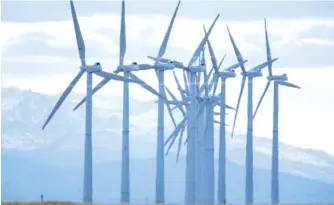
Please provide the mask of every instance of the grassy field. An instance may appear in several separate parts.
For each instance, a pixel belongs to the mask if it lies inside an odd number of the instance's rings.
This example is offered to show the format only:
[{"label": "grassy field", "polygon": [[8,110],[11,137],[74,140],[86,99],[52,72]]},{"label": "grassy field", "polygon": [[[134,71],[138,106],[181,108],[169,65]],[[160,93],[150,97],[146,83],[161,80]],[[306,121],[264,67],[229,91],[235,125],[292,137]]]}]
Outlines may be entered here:
[{"label": "grassy field", "polygon": [[[76,203],[64,202],[27,202],[25,203],[21,202],[3,202],[0,204],[5,205],[80,205],[80,204],[84,205],[84,204],[80,203]],[[90,204],[86,204],[85,205],[89,205]]]}]

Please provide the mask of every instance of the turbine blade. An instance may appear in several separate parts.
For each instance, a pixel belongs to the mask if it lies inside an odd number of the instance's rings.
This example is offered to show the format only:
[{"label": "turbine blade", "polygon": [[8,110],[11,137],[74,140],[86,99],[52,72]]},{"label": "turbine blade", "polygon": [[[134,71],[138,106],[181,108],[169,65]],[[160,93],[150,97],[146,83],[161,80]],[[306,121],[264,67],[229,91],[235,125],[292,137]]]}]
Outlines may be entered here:
[{"label": "turbine blade", "polygon": [[[171,97],[172,97],[173,101],[178,101],[174,94],[165,86],[165,88]],[[178,107],[184,116],[185,116],[186,112],[185,114],[184,108],[183,110],[182,104],[180,104],[181,106],[176,106],[177,109]],[[171,110],[173,110],[172,108]]]},{"label": "turbine blade", "polygon": [[264,90],[263,94],[261,96],[256,108],[254,113],[253,118],[254,119],[262,102],[264,97],[266,93],[269,88],[271,81],[268,81]]},{"label": "turbine blade", "polygon": [[[174,116],[173,116],[171,107],[169,103],[168,104],[168,100],[166,103],[166,105],[167,109],[174,125],[175,128],[176,126],[176,122]],[[166,99],[167,100],[165,90],[163,89],[162,93],[163,92],[164,99]]]},{"label": "turbine blade", "polygon": [[138,83],[138,82],[132,79],[129,79],[122,76],[117,75],[117,74],[105,72],[106,71],[101,71],[93,73],[96,74],[98,76],[105,78],[112,79],[118,81],[122,81],[122,82],[126,81],[127,82]]},{"label": "turbine blade", "polygon": [[[104,78],[94,89],[93,87],[92,94],[92,95],[102,88],[102,87],[110,81],[110,79],[106,78]],[[77,110],[86,100],[86,97],[85,97],[74,107],[73,111]]]},{"label": "turbine blade", "polygon": [[177,155],[176,163],[178,163],[180,153],[181,145],[182,144],[184,131],[187,125],[185,123],[185,126],[183,126],[181,132],[178,144],[178,148]]},{"label": "turbine blade", "polygon": [[[164,146],[166,146],[169,142],[171,140],[174,138],[176,138],[177,134],[180,130],[184,124],[187,119],[187,115],[186,117],[184,117],[182,121],[177,125],[175,129],[169,137],[165,142]],[[172,142],[170,146],[174,145],[172,144]]]},{"label": "turbine blade", "polygon": [[67,88],[65,90],[57,102],[52,111],[48,117],[42,128],[43,131],[44,129],[52,118],[56,112],[62,104],[66,98],[72,90],[76,84],[82,76],[84,74],[85,70],[80,70],[79,72],[71,82]]},{"label": "turbine blade", "polygon": [[[170,60],[165,58],[161,58],[160,57],[159,62],[166,63],[170,62]],[[156,57],[150,56],[146,56],[150,59],[155,61],[158,59]]]},{"label": "turbine blade", "polygon": [[210,78],[214,70],[214,67],[212,67],[208,74],[208,80]]},{"label": "turbine blade", "polygon": [[225,57],[226,57],[226,53],[225,53],[218,66],[218,68],[219,70],[221,66],[224,61]]},{"label": "turbine blade", "polygon": [[[214,88],[215,91],[217,87],[216,83],[217,84],[219,76],[217,75],[215,74],[217,73],[213,73],[213,76],[211,82],[209,86],[208,91],[209,92],[211,91],[213,86],[215,85],[216,88]],[[226,52],[225,54],[221,60],[218,66],[218,70],[219,70],[226,56]]]},{"label": "turbine blade", "polygon": [[[218,69],[217,60],[216,58],[211,44],[209,39],[208,37],[207,42],[208,46],[211,59],[212,64],[214,69],[215,69],[216,73],[219,73]],[[204,24],[203,25],[204,33],[207,34]]]},{"label": "turbine blade", "polygon": [[[267,61],[269,61],[273,58],[271,58],[271,54],[269,42],[268,34],[267,30],[266,19],[264,19],[265,29],[266,45],[267,57]],[[268,64],[269,76],[272,76],[272,63],[270,63]]]},{"label": "turbine blade", "polygon": [[192,65],[199,57],[199,55],[209,36],[214,26],[220,15],[219,13],[213,22],[207,33],[202,40],[198,46],[189,62],[188,67],[188,68],[192,66]]},{"label": "turbine blade", "polygon": [[164,96],[161,96],[159,92],[154,89],[154,88],[147,84],[137,76],[131,72],[129,72],[129,74],[130,78],[134,79],[136,82],[138,84],[145,89],[158,97],[163,97],[164,99],[165,100],[166,100]]},{"label": "turbine blade", "polygon": [[125,16],[125,4],[124,0],[122,0],[122,6],[121,19],[121,23],[120,40],[120,49],[119,64],[121,67],[124,63],[124,58],[126,50],[126,30],[125,25],[126,27]]},{"label": "turbine blade", "polygon": [[227,109],[236,110],[235,108],[226,104],[225,105],[225,106]]},{"label": "turbine blade", "polygon": [[[233,47],[235,54],[239,63],[242,63],[240,62],[244,61],[242,56],[232,36],[228,27],[227,25],[227,27],[228,33]],[[242,70],[242,73],[246,73],[246,71],[244,66],[243,64],[240,66]]]},{"label": "turbine blade", "polygon": [[71,10],[73,21],[75,32],[76,37],[77,45],[82,66],[84,66],[86,65],[85,58],[85,45],[81,32],[79,24],[76,13],[73,1],[71,0],[70,0]]},{"label": "turbine blade", "polygon": [[243,76],[242,79],[241,87],[238,99],[236,110],[233,123],[232,131],[231,136],[233,137],[234,130],[236,122],[238,112],[240,104],[241,99],[245,84],[246,78],[246,76]]},{"label": "turbine blade", "polygon": [[217,75],[217,79],[214,84],[213,95],[214,96],[216,92],[218,84],[218,80],[219,80]]},{"label": "turbine blade", "polygon": [[[226,104],[225,105],[225,106],[227,109],[236,110],[235,108]],[[215,102],[215,105],[220,106],[221,106],[220,103],[221,102]]]},{"label": "turbine blade", "polygon": [[248,61],[249,60],[245,60],[240,63],[237,63],[231,66],[228,66],[230,67],[223,69],[226,70],[230,70],[238,68],[240,66]]},{"label": "turbine blade", "polygon": [[300,89],[301,87],[291,83],[283,81],[277,81],[278,84],[289,87],[296,88]]},{"label": "turbine blade", "polygon": [[183,71],[183,76],[185,87],[186,92],[189,97],[189,90],[187,76],[186,74],[188,73],[186,73],[187,71]]},{"label": "turbine blade", "polygon": [[182,101],[185,101],[186,97],[182,91],[183,90],[179,81],[174,70],[172,70],[174,78],[176,82],[178,89],[180,92],[182,99]]},{"label": "turbine blade", "polygon": [[184,70],[188,70],[187,69],[182,62],[176,61],[173,60],[172,62],[176,68],[180,68]]},{"label": "turbine blade", "polygon": [[160,58],[164,55],[168,42],[169,38],[174,22],[175,18],[177,14],[178,9],[181,2],[182,1],[179,1],[173,15],[171,20],[169,26],[165,35],[162,43],[159,50],[158,55],[156,62],[158,62]]},{"label": "turbine blade", "polygon": [[268,65],[272,63],[277,60],[279,59],[277,58],[271,60],[258,65],[251,69],[252,70],[260,70],[264,68]]}]

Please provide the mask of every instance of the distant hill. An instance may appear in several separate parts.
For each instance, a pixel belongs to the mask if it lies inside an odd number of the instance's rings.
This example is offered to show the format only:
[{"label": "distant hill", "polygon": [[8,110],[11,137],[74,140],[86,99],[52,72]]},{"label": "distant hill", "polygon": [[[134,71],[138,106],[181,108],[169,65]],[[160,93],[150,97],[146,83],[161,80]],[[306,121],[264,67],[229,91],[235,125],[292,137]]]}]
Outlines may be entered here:
[{"label": "distant hill", "polygon": [[[81,201],[82,189],[83,143],[84,115],[83,108],[73,113],[72,109],[81,96],[73,93],[56,115],[45,131],[41,131],[41,126],[59,96],[50,96],[14,88],[2,88],[2,185],[2,201],[25,201],[38,200],[42,192],[46,200],[62,200]],[[281,203],[334,203],[334,157],[322,151],[299,148],[280,143]],[[99,203],[118,203],[120,182],[121,118],[121,97],[106,97],[97,95],[94,99],[93,133],[94,155],[94,193],[95,201]],[[154,196],[155,164],[156,104],[152,101],[143,102],[131,99],[131,177],[131,198],[134,203],[140,203],[153,202]],[[244,183],[245,137],[241,134],[233,139],[228,139],[227,147],[228,151],[227,175],[228,203],[244,203]],[[270,167],[271,143],[269,139],[256,137],[254,141],[255,185],[255,203],[266,203],[270,201]],[[166,159],[166,198],[169,203],[182,203],[184,191],[184,155],[176,166],[174,149]],[[170,134],[172,129],[171,123],[167,119],[166,136]],[[216,129],[216,138],[218,133]]]}]

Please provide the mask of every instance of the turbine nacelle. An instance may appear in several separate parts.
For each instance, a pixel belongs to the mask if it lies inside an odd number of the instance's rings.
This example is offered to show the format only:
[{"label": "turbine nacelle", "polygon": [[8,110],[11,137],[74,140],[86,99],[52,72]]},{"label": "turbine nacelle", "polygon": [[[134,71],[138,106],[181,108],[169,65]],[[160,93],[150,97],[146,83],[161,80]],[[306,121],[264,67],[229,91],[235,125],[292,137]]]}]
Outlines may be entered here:
[{"label": "turbine nacelle", "polygon": [[172,61],[168,60],[169,61],[163,62],[161,61],[157,63],[156,67],[158,68],[156,69],[163,70],[171,70],[175,68],[175,66]]},{"label": "turbine nacelle", "polygon": [[235,69],[224,69],[221,73],[220,71],[220,75],[225,78],[229,78],[236,77],[236,74]]},{"label": "turbine nacelle", "polygon": [[287,81],[288,79],[287,75],[285,73],[281,75],[277,75],[269,76],[267,78],[268,80],[281,81]]},{"label": "turbine nacelle", "polygon": [[247,76],[252,78],[257,77],[261,77],[262,76],[262,72],[261,69],[254,68],[256,69],[252,69],[247,72]]},{"label": "turbine nacelle", "polygon": [[117,70],[122,71],[138,71],[140,68],[137,62],[133,62],[129,65],[118,66],[117,69]]},{"label": "turbine nacelle", "polygon": [[101,71],[102,69],[101,64],[98,62],[97,62],[93,65],[88,65],[82,66],[79,68],[87,71],[88,72],[92,72],[90,73]]}]

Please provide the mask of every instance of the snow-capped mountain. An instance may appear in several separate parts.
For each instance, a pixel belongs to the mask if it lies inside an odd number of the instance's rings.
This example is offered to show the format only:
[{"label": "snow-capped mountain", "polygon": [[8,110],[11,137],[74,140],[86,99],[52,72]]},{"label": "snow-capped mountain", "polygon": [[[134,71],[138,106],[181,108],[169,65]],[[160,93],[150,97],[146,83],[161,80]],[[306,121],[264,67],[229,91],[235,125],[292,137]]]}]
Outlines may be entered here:
[{"label": "snow-capped mountain", "polygon": [[[8,177],[6,184],[2,183],[7,189],[7,199],[15,199],[10,189],[15,183],[24,184],[24,180],[18,182],[19,176],[23,176],[19,169],[14,172],[5,170],[17,167],[31,169],[32,173],[36,175],[33,168],[40,168],[54,177],[61,172],[80,172],[82,166],[84,130],[84,106],[76,111],[71,110],[83,96],[73,92],[62,106],[44,131],[41,128],[47,116],[58,99],[59,95],[53,96],[45,95],[12,87],[10,88],[2,88],[2,157],[3,161],[2,166],[5,171],[3,178]],[[117,171],[112,172],[118,176],[121,153],[122,98],[96,95],[93,102],[93,131],[94,163],[103,176],[109,175],[101,167],[114,167]],[[303,149],[280,143],[280,170],[282,174],[282,186],[288,187],[289,180],[310,185],[302,189],[307,192],[300,192],[300,195],[313,193],[310,187],[317,187],[322,190],[334,191],[334,157],[322,151],[317,150]],[[137,169],[142,170],[141,163],[150,171],[144,172],[154,179],[154,170],[156,123],[156,111],[157,105],[152,101],[143,102],[131,98],[130,103],[131,123],[130,142],[131,158]],[[244,178],[245,146],[245,137],[242,133],[231,139],[227,139],[228,172],[231,172],[230,180],[239,180]],[[266,138],[254,138],[254,151],[255,175],[262,175],[270,178],[271,148],[271,141]],[[181,180],[183,172],[182,165],[175,166],[174,148],[171,155],[166,157],[167,163],[166,181],[168,187],[178,186],[178,190],[183,187]],[[314,193],[315,202],[334,202],[334,197],[327,197]],[[165,131],[167,136],[172,132],[173,127],[167,114],[166,117],[167,124]],[[267,189],[258,196],[262,201],[266,198],[261,196],[270,193]],[[286,202],[300,202],[300,200],[293,200],[286,196]],[[235,196],[236,203],[243,194],[239,192],[239,196]],[[218,127],[216,127],[215,134],[217,139],[218,133]],[[176,194],[175,201],[182,197]],[[120,191],[115,191],[117,195]],[[316,196],[320,197],[318,201]]]}]

